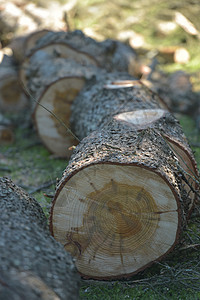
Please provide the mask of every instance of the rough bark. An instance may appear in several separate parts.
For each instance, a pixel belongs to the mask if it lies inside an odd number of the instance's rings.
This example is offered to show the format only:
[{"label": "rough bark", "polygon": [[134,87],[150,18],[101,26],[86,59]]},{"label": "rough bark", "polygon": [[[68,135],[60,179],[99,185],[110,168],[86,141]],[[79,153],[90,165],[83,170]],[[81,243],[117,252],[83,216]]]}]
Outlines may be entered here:
[{"label": "rough bark", "polygon": [[[25,295],[30,292],[31,299],[35,299],[36,294],[41,295],[41,299],[47,299],[46,294],[56,295],[55,299],[78,299],[79,277],[74,266],[71,256],[64,250],[62,246],[51,237],[46,227],[46,219],[40,206],[37,202],[21,189],[15,185],[12,181],[5,178],[0,178],[0,229],[0,260],[1,272],[0,291],[0,300],[6,295],[7,299],[23,299],[20,295],[25,284],[26,286]],[[11,276],[11,281],[15,280],[14,285],[11,287],[6,278]]]},{"label": "rough bark", "polygon": [[123,86],[119,81],[118,89],[116,85],[109,84],[105,85],[105,80],[103,85],[102,82],[86,86],[75,100],[72,105],[71,126],[74,133],[81,139],[99,128],[103,128],[114,117],[130,123],[134,126],[136,130],[141,130],[150,127],[155,129],[162,134],[163,138],[166,138],[175,154],[179,160],[181,165],[185,172],[184,177],[188,193],[188,197],[189,213],[192,210],[196,197],[195,191],[197,188],[196,178],[198,175],[197,165],[194,156],[180,125],[176,118],[166,110],[160,109],[165,107],[159,96],[147,88],[139,81],[125,81]]},{"label": "rough bark", "polygon": [[84,277],[105,279],[127,277],[140,271],[166,255],[177,244],[179,233],[186,223],[185,217],[188,209],[185,191],[180,178],[181,173],[175,156],[165,140],[153,129],[145,129],[138,133],[132,124],[119,120],[114,119],[102,129],[94,132],[82,140],[76,149],[68,165],[58,186],[51,210],[50,227],[53,235],[76,259],[76,265],[78,270]]},{"label": "rough bark", "polygon": [[125,44],[118,41],[108,39],[102,42],[98,42],[92,38],[88,37],[82,32],[80,30],[76,30],[71,32],[50,32],[45,36],[39,40],[36,46],[32,51],[53,43],[64,43],[70,46],[74,49],[79,50],[87,54],[96,59],[100,67],[104,68],[110,72],[117,71],[124,72],[128,72],[132,75],[134,75],[134,71],[136,59],[136,54],[133,49]]},{"label": "rough bark", "polygon": [[73,132],[81,139],[85,137],[98,128],[103,128],[105,124],[111,120],[114,115],[124,112],[127,112],[138,109],[153,109],[162,108],[167,109],[166,105],[158,95],[154,93],[138,80],[122,81],[125,79],[129,79],[131,78],[121,76],[117,73],[112,73],[95,79],[87,84],[73,103],[71,109],[71,124]]}]

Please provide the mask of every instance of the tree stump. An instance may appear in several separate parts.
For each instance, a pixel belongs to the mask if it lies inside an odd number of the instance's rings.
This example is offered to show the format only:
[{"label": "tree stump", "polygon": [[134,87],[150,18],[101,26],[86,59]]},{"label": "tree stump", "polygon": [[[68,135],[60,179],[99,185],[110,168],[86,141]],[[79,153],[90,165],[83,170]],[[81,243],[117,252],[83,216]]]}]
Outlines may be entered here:
[{"label": "tree stump", "polygon": [[196,162],[193,154],[181,127],[179,123],[173,115],[167,111],[167,107],[159,96],[150,90],[143,84],[139,81],[130,81],[118,81],[113,84],[105,84],[105,81],[94,84],[90,84],[86,86],[75,100],[72,105],[71,126],[74,133],[81,139],[85,137],[93,131],[104,127],[113,117],[117,119],[125,121],[135,126],[135,129],[140,131],[149,127],[157,130],[167,141],[179,160],[181,166],[185,172],[184,175],[184,182],[188,194],[189,216],[192,210],[196,197],[198,171]]},{"label": "tree stump", "polygon": [[[79,277],[73,263],[71,256],[65,251],[62,246],[51,237],[46,226],[46,219],[42,210],[38,202],[13,183],[12,181],[2,177],[0,180],[0,245],[0,268],[2,271],[0,276],[0,299],[5,299],[2,295],[9,295],[10,299],[16,299],[16,286],[17,284],[19,296],[26,284],[25,295],[32,290],[30,299],[37,299],[33,295],[37,294],[42,296],[49,294],[49,298],[43,299],[51,299],[51,296],[57,296],[52,299],[78,299],[79,281]],[[11,287],[6,278],[11,277],[11,282],[14,281],[15,285]]]},{"label": "tree stump", "polygon": [[126,277],[143,270],[154,262],[166,256],[174,247],[178,241],[179,234],[186,222],[185,217],[188,210],[188,205],[185,191],[180,178],[181,174],[177,159],[168,144],[155,129],[145,129],[138,132],[132,124],[121,120],[114,119],[102,129],[95,131],[81,141],[77,147],[69,163],[57,188],[51,211],[50,226],[52,234],[76,259],[76,266],[81,275],[86,278],[108,279]]}]

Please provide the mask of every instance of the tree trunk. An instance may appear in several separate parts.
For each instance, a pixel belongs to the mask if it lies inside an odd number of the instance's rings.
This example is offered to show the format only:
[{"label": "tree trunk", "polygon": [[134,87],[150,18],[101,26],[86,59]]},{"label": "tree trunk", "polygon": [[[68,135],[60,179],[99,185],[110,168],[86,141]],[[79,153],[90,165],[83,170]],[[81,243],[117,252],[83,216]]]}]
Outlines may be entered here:
[{"label": "tree trunk", "polygon": [[[24,292],[26,296],[30,292],[31,299],[37,299],[33,296],[37,293],[44,299],[52,299],[46,296],[49,292],[49,297],[56,294],[56,298],[51,298],[54,299],[78,299],[79,276],[78,276],[71,257],[63,248],[63,246],[56,242],[49,234],[46,227],[46,219],[40,206],[35,199],[31,198],[25,192],[15,185],[12,181],[2,177],[0,180],[0,245],[0,267],[3,272],[0,276],[0,299],[5,300],[4,295],[9,295],[7,299],[22,299],[16,297],[23,293],[24,284],[26,288]],[[14,279],[15,286],[10,286]],[[11,282],[8,283],[7,278],[11,278]],[[24,296],[24,299],[30,299]],[[16,284],[18,288],[16,292]]]},{"label": "tree trunk", "polygon": [[117,119],[125,121],[132,124],[136,130],[142,130],[151,127],[158,131],[167,141],[179,160],[180,164],[185,171],[184,176],[188,196],[189,214],[191,213],[196,197],[195,191],[197,188],[196,178],[198,175],[197,167],[194,156],[180,125],[176,118],[165,109],[166,107],[158,95],[154,93],[139,81],[118,81],[114,84],[105,84],[105,78],[104,81],[91,84],[85,87],[75,100],[72,105],[71,126],[74,133],[81,139],[85,137],[93,131],[104,127],[113,117]]},{"label": "tree trunk", "polygon": [[188,210],[188,204],[185,195],[185,191],[180,179],[180,170],[175,156],[162,136],[153,129],[145,129],[139,132],[135,130],[135,126],[122,120],[113,119],[104,129],[96,131],[81,141],[70,161],[57,188],[51,211],[50,226],[53,236],[64,245],[65,249],[71,253],[76,259],[77,270],[85,277],[90,278],[109,279],[114,278],[127,277],[140,271],[163,257],[174,248],[178,241],[179,234],[186,222],[185,217]]}]

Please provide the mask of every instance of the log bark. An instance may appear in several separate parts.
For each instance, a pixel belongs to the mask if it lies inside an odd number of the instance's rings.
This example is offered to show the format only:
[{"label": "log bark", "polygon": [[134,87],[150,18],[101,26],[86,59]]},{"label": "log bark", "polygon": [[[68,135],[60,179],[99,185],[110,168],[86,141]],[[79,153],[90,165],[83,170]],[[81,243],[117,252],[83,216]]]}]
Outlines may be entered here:
[{"label": "log bark", "polygon": [[163,138],[153,129],[145,129],[138,133],[132,124],[121,120],[114,119],[102,129],[94,132],[82,140],[76,149],[69,163],[57,188],[51,211],[50,226],[52,234],[76,259],[76,265],[79,272],[86,278],[108,279],[126,277],[137,273],[163,257],[172,250],[178,241],[179,234],[186,223],[185,215],[187,214],[188,207],[185,191],[180,178],[181,172],[174,154]]},{"label": "log bark", "polygon": [[103,127],[114,118],[125,121],[134,125],[136,130],[142,130],[150,127],[158,131],[167,141],[177,157],[185,173],[183,178],[188,194],[188,211],[190,215],[196,199],[196,190],[198,186],[197,182],[198,172],[197,165],[192,151],[180,125],[174,116],[165,109],[166,107],[158,95],[153,92],[146,87],[139,81],[121,81],[116,85],[108,84],[106,85],[101,82],[93,85],[86,86],[75,100],[72,105],[71,126],[74,133],[81,139],[85,137],[93,131]]},{"label": "log bark", "polygon": [[[51,237],[47,229],[46,218],[40,206],[36,200],[32,198],[20,188],[15,185],[11,180],[2,177],[0,180],[0,245],[0,267],[2,271],[0,277],[0,299],[7,299],[2,297],[8,295],[9,299],[21,299],[20,295],[23,291],[24,284],[26,287],[23,294],[27,295],[30,291],[30,299],[36,299],[34,295],[41,295],[41,299],[71,299],[78,299],[79,279],[74,264],[70,255],[64,251],[63,247]],[[11,276],[11,282],[8,283],[7,278]],[[10,286],[14,280],[14,286]]]},{"label": "log bark", "polygon": [[105,69],[110,72],[117,71],[130,73],[131,75],[135,75],[134,73],[135,63],[137,59],[135,51],[129,46],[125,44],[118,41],[108,39],[102,42],[98,42],[92,38],[88,37],[82,32],[79,30],[68,32],[50,32],[45,36],[39,40],[36,46],[30,53],[40,48],[53,43],[63,43],[71,47],[75,50],[79,50],[92,57],[97,61],[99,66]]},{"label": "log bark", "polygon": [[123,112],[127,112],[138,109],[167,109],[166,105],[158,95],[154,93],[138,80],[130,80],[131,78],[120,76],[119,73],[113,73],[109,74],[105,74],[105,76],[99,77],[88,83],[73,103],[71,109],[71,124],[73,132],[81,139],[85,137],[98,128],[103,128],[105,124],[111,120],[113,116]]}]

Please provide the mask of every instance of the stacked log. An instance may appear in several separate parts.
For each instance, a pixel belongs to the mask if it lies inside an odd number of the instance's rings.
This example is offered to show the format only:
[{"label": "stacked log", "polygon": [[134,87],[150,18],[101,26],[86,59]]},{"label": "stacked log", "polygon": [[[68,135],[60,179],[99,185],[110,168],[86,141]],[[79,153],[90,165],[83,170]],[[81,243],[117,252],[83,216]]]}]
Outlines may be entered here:
[{"label": "stacked log", "polygon": [[[197,173],[196,165],[191,151],[179,123],[166,108],[160,98],[137,81],[120,81],[108,82],[103,80],[84,87],[73,103],[72,110],[72,126],[79,138],[84,138],[77,147],[57,187],[51,210],[50,227],[52,234],[76,259],[76,266],[81,275],[86,278],[108,279],[126,277],[133,275],[166,256],[178,243],[180,234],[185,226],[192,209],[194,203],[196,183],[194,178]],[[183,166],[181,158],[185,161],[187,167]]]},{"label": "stacked log", "polygon": [[47,229],[47,222],[41,207],[36,200],[32,198],[20,188],[14,184],[11,180],[4,178],[0,178],[0,225],[1,229],[0,234],[0,299],[78,299],[79,285],[79,278],[71,256],[63,250],[63,246],[54,240],[50,235]]}]

